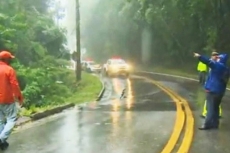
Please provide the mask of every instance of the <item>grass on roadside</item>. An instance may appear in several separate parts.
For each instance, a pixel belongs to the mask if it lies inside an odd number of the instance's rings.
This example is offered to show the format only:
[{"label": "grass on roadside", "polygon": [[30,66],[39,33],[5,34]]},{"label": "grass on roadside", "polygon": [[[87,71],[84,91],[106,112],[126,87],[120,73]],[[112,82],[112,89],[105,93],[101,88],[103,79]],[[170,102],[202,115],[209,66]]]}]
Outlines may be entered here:
[{"label": "grass on roadside", "polygon": [[91,101],[96,99],[102,88],[102,85],[99,78],[96,76],[90,74],[84,73],[82,73],[82,80],[79,85],[78,84],[77,90],[72,96],[67,99],[67,101],[77,104],[84,102],[86,102]]},{"label": "grass on roadside", "polygon": [[[73,90],[72,94],[73,95],[68,98],[67,98],[65,102],[61,104],[57,104],[40,107],[31,106],[30,109],[28,109],[22,108],[19,113],[20,116],[29,116],[35,113],[42,112],[46,110],[52,109],[52,108],[60,106],[71,103],[73,103],[77,104],[85,102],[92,101],[96,99],[100,91],[101,91],[102,85],[99,78],[96,76],[83,72],[82,75],[82,80],[78,83],[77,84],[75,89]],[[76,80],[73,80],[73,84],[76,84],[75,81]],[[74,76],[74,73],[73,74]]]}]

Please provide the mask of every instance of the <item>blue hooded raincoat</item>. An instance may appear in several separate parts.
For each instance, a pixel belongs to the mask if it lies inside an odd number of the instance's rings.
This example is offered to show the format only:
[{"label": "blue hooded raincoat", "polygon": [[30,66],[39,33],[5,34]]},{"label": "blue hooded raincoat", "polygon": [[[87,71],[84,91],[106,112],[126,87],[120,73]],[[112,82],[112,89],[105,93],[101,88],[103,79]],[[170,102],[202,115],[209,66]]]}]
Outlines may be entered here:
[{"label": "blue hooded raincoat", "polygon": [[214,61],[207,58],[203,56],[200,56],[199,59],[202,62],[208,65],[211,69],[211,70],[204,86],[207,91],[210,92],[218,94],[224,94],[226,89],[227,84],[226,81],[223,80],[227,78],[223,78],[226,77],[226,73],[230,74],[229,73],[229,70],[227,66],[226,65],[228,59],[228,55],[226,54],[221,54],[220,56],[219,54],[220,61]]}]

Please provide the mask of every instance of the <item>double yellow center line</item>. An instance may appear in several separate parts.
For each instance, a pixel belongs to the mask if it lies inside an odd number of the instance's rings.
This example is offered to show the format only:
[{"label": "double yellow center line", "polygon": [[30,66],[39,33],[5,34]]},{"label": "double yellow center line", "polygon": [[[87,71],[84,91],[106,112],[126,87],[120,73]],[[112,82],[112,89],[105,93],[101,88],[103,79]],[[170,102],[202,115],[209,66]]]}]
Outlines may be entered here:
[{"label": "double yellow center line", "polygon": [[[144,77],[138,76],[138,78],[144,79],[154,84],[164,91],[166,93],[172,98],[176,105],[177,112],[176,116],[176,120],[173,131],[170,138],[164,148],[161,153],[169,153],[173,152],[182,153],[188,153],[192,142],[193,137],[194,125],[194,120],[192,112],[187,101],[175,92],[156,81],[155,80]],[[181,142],[179,142],[179,138],[182,137],[183,135],[183,138]],[[177,143],[180,144],[179,148],[176,148]]]}]

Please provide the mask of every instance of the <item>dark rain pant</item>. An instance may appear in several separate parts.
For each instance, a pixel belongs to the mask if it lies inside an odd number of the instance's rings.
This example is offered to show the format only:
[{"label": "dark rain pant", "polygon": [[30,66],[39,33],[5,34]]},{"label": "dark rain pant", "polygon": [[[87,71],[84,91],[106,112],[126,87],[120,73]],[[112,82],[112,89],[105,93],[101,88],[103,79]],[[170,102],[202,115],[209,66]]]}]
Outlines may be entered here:
[{"label": "dark rain pant", "polygon": [[200,71],[199,74],[199,81],[201,85],[204,85],[206,80],[206,72],[204,71]]},{"label": "dark rain pant", "polygon": [[204,125],[207,127],[218,127],[219,125],[219,107],[221,103],[223,95],[224,94],[218,94],[207,92],[206,96],[207,104],[207,114]]}]

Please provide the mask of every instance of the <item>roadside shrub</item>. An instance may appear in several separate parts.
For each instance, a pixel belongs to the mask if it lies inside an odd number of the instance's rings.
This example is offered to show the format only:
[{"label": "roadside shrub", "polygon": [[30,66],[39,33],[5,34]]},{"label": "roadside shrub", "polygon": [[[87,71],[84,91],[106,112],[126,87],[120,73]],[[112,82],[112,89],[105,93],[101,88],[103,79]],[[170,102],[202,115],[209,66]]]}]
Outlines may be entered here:
[{"label": "roadside shrub", "polygon": [[[65,100],[69,95],[70,97],[73,90],[75,80],[74,73],[72,70],[67,69],[63,66],[57,65],[55,66],[56,63],[51,63],[44,65],[43,63],[42,67],[38,67],[33,66],[33,68],[24,67],[18,63],[16,63],[12,66],[17,70],[17,74],[21,89],[23,93],[25,100],[24,107],[28,109],[32,107],[38,107],[50,105],[57,105],[65,102]],[[48,62],[45,58],[44,61],[39,61],[42,63]],[[48,58],[49,60],[53,58]]]}]

